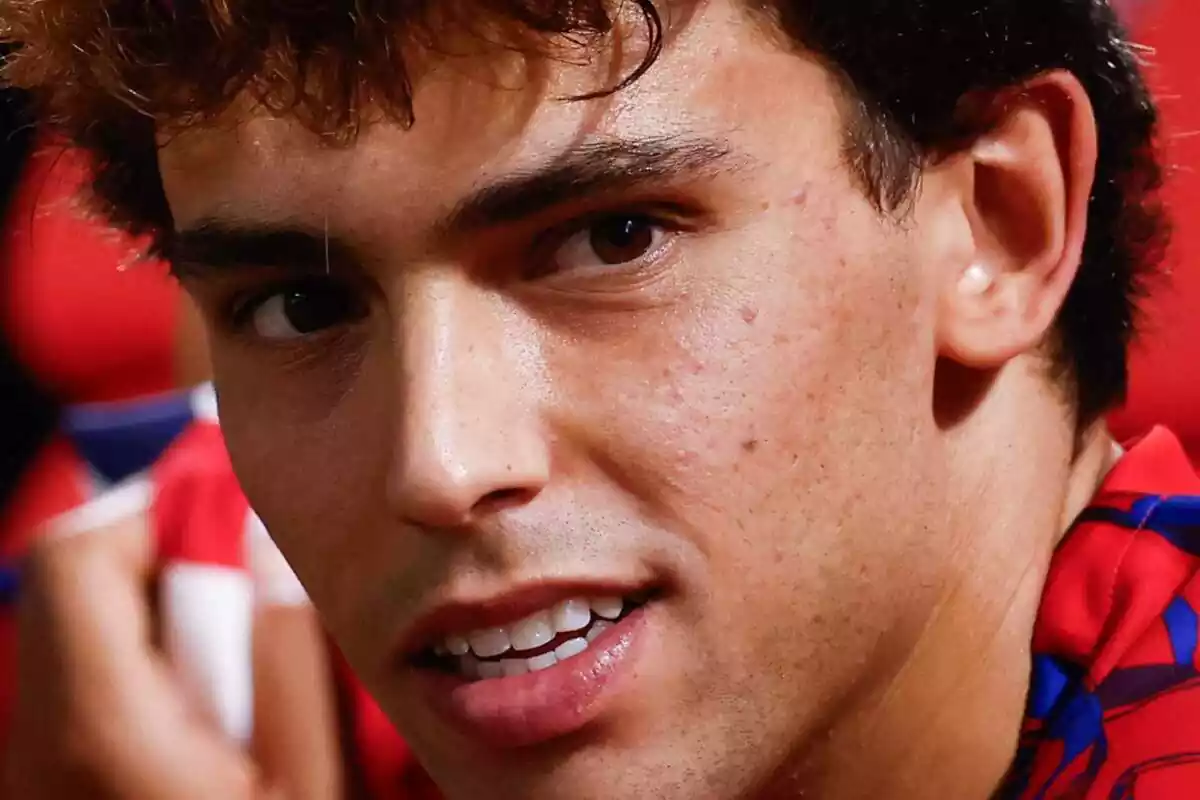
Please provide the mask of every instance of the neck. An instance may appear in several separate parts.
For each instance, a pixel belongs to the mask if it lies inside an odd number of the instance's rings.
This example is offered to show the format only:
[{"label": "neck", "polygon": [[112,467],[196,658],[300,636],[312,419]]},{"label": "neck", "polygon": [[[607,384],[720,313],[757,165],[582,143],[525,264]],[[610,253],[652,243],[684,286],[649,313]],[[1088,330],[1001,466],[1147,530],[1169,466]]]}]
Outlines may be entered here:
[{"label": "neck", "polygon": [[1067,486],[1066,496],[1060,520],[1060,538],[1091,501],[1109,472],[1125,452],[1114,440],[1103,423],[1095,423],[1082,434]]},{"label": "neck", "polygon": [[[1059,471],[1053,498],[1043,487],[1051,484],[1043,471],[1027,486],[1007,485],[1000,501],[981,514],[977,505],[971,515],[997,521],[986,531],[961,519],[962,529],[971,531],[956,567],[898,669],[854,701],[854,709],[836,724],[827,741],[785,780],[786,790],[764,796],[814,796],[842,800],[936,797],[989,798],[1005,775],[1015,753],[1028,690],[1031,640],[1044,582],[1054,549],[1077,515],[1085,508],[1120,455],[1102,423],[1088,429]],[[1030,474],[1029,465],[1001,465],[988,474]],[[1046,508],[1043,519],[1030,518],[1031,508]]]}]

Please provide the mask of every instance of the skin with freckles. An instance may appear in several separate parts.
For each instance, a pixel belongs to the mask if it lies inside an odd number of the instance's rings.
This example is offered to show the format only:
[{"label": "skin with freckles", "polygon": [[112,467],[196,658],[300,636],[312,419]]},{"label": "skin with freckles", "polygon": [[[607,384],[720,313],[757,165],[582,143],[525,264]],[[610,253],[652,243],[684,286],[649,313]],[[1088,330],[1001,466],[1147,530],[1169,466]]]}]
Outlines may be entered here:
[{"label": "skin with freckles", "polygon": [[[607,98],[562,102],[607,81],[612,64],[537,63],[512,84],[510,64],[484,54],[428,65],[416,87],[417,124],[409,131],[381,122],[348,149],[324,148],[292,121],[253,114],[168,139],[159,160],[177,231],[173,258],[208,325],[225,434],[243,485],[346,654],[450,798],[914,797],[987,797],[1011,761],[1027,687],[1029,638],[1050,550],[1110,463],[1104,431],[1078,429],[1070,397],[1046,369],[1043,341],[1078,265],[1096,145],[1090,106],[1075,79],[1055,72],[1014,90],[988,134],[927,166],[920,192],[902,218],[879,212],[845,163],[841,91],[825,66],[783,48],[730,3],[711,2],[673,30],[659,63],[636,83]],[[633,671],[596,720],[567,738],[497,753],[464,736],[431,708],[395,652],[400,634],[437,603],[492,597],[516,586],[567,578],[655,587]],[[972,267],[992,277],[987,287],[961,291]]]}]

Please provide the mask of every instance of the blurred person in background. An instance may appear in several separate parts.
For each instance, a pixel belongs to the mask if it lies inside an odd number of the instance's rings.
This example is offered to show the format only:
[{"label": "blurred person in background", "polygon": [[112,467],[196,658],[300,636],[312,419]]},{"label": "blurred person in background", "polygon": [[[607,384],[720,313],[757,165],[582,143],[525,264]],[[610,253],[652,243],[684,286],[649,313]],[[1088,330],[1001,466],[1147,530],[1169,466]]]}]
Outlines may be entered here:
[{"label": "blurred person in background", "polygon": [[[12,98],[23,148],[12,150],[9,166],[12,189],[0,226],[0,336],[11,359],[9,372],[21,376],[23,406],[5,417],[4,428],[25,441],[19,463],[13,463],[0,519],[0,559],[15,590],[17,566],[43,524],[150,464],[172,440],[190,414],[186,400],[176,390],[206,379],[199,329],[187,331],[185,299],[160,266],[120,271],[131,246],[114,232],[82,218],[75,194],[87,174],[83,155],[39,137],[28,114],[19,110],[20,98]],[[3,679],[13,662],[11,620],[0,612],[0,732],[5,726],[11,681]]]},{"label": "blurred person in background", "polygon": [[[0,610],[0,749],[6,746],[18,662],[12,607],[19,597],[22,561],[51,522],[69,513],[78,525],[94,505],[105,506],[111,490],[155,464],[196,417],[191,387],[207,379],[209,367],[202,334],[188,300],[162,266],[137,261],[132,242],[86,215],[77,195],[87,176],[86,158],[78,151],[38,138],[22,97],[10,90],[5,98],[7,203],[0,248],[0,339],[3,343],[5,462],[0,547],[4,593]],[[291,797],[330,798],[340,796],[340,769],[328,652],[309,604],[269,599],[255,616],[253,666],[258,687],[255,749],[261,763],[296,784]]]},{"label": "blurred person in background", "polygon": [[[107,722],[91,733],[87,750],[76,754],[76,770],[86,765],[100,776],[85,788],[57,789],[58,770],[41,770],[25,756],[26,737],[40,725],[57,725],[38,699],[19,693],[14,723],[22,731],[11,740],[8,764],[35,771],[38,791],[52,797],[86,791],[87,796],[170,797],[235,797],[237,785],[255,784],[258,794],[290,800],[338,800],[345,795],[327,647],[306,596],[242,494],[228,463],[209,386],[189,392],[195,416],[151,468],[53,520],[32,548],[36,555],[66,550],[82,537],[100,537],[119,554],[120,565],[135,565],[144,581],[133,589],[111,579],[116,563],[73,571],[59,558],[54,569],[37,569],[49,560],[35,557],[23,576],[25,641],[36,641],[60,626],[86,630],[93,619],[99,624],[89,635],[64,639],[77,644],[63,661],[47,662],[38,646],[20,651],[21,684],[44,671],[66,671],[68,695],[107,707],[138,731],[142,745],[131,751]],[[215,776],[212,760],[238,758],[243,768],[223,784],[207,785],[193,776]],[[131,633],[151,657],[145,662],[123,658]],[[39,601],[48,595],[58,599],[52,608]],[[37,737],[64,735],[54,727]]]},{"label": "blurred person in background", "polygon": [[86,155],[43,138],[33,141],[2,227],[3,271],[0,275],[0,328],[17,361],[57,407],[58,434],[40,450],[7,507],[0,539],[6,557],[19,556],[40,524],[151,465],[184,426],[191,415],[185,390],[206,380],[209,368],[201,331],[192,308],[161,264],[137,262],[134,243],[83,216],[78,193],[88,174]]}]

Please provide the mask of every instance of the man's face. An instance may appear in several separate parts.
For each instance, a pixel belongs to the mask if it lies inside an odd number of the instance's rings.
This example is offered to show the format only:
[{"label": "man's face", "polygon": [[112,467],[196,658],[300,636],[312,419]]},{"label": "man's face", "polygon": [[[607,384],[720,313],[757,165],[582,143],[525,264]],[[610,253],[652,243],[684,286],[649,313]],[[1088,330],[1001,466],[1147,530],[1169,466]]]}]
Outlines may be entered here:
[{"label": "man's face", "polygon": [[610,70],[551,62],[520,77],[492,59],[467,57],[438,64],[418,81],[415,128],[371,127],[351,149],[322,149],[290,122],[263,120],[181,136],[163,149],[162,170],[180,238],[180,257],[208,322],[224,427],[243,484],[354,666],[447,793],[454,798],[696,798],[730,796],[768,779],[772,770],[819,739],[833,719],[893,674],[954,565],[943,499],[948,482],[933,411],[935,277],[951,256],[930,232],[925,193],[904,226],[879,216],[843,162],[843,123],[831,74],[815,61],[784,51],[732,5],[711,3],[684,27],[649,74],[607,100],[562,102],[611,78]]}]

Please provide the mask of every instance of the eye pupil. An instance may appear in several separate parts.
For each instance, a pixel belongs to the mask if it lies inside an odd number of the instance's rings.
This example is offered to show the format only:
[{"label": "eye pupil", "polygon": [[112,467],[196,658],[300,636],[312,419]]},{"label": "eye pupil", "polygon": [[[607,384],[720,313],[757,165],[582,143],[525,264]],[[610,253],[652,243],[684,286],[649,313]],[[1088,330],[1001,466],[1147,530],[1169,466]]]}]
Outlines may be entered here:
[{"label": "eye pupil", "polygon": [[313,333],[327,327],[336,320],[336,309],[333,304],[306,291],[290,291],[283,295],[283,313],[290,325],[301,334]]},{"label": "eye pupil", "polygon": [[655,239],[655,229],[649,220],[635,216],[618,216],[599,221],[592,228],[590,234],[590,244],[595,253],[604,263],[614,265],[627,263],[637,259],[653,246]]},{"label": "eye pupil", "polygon": [[[314,287],[298,287],[278,293],[274,312],[270,311],[269,306],[262,308],[267,326],[290,331],[290,336],[309,335],[362,317],[366,311],[351,292],[342,287],[330,286]],[[275,316],[278,322],[270,323],[270,316]]]}]

